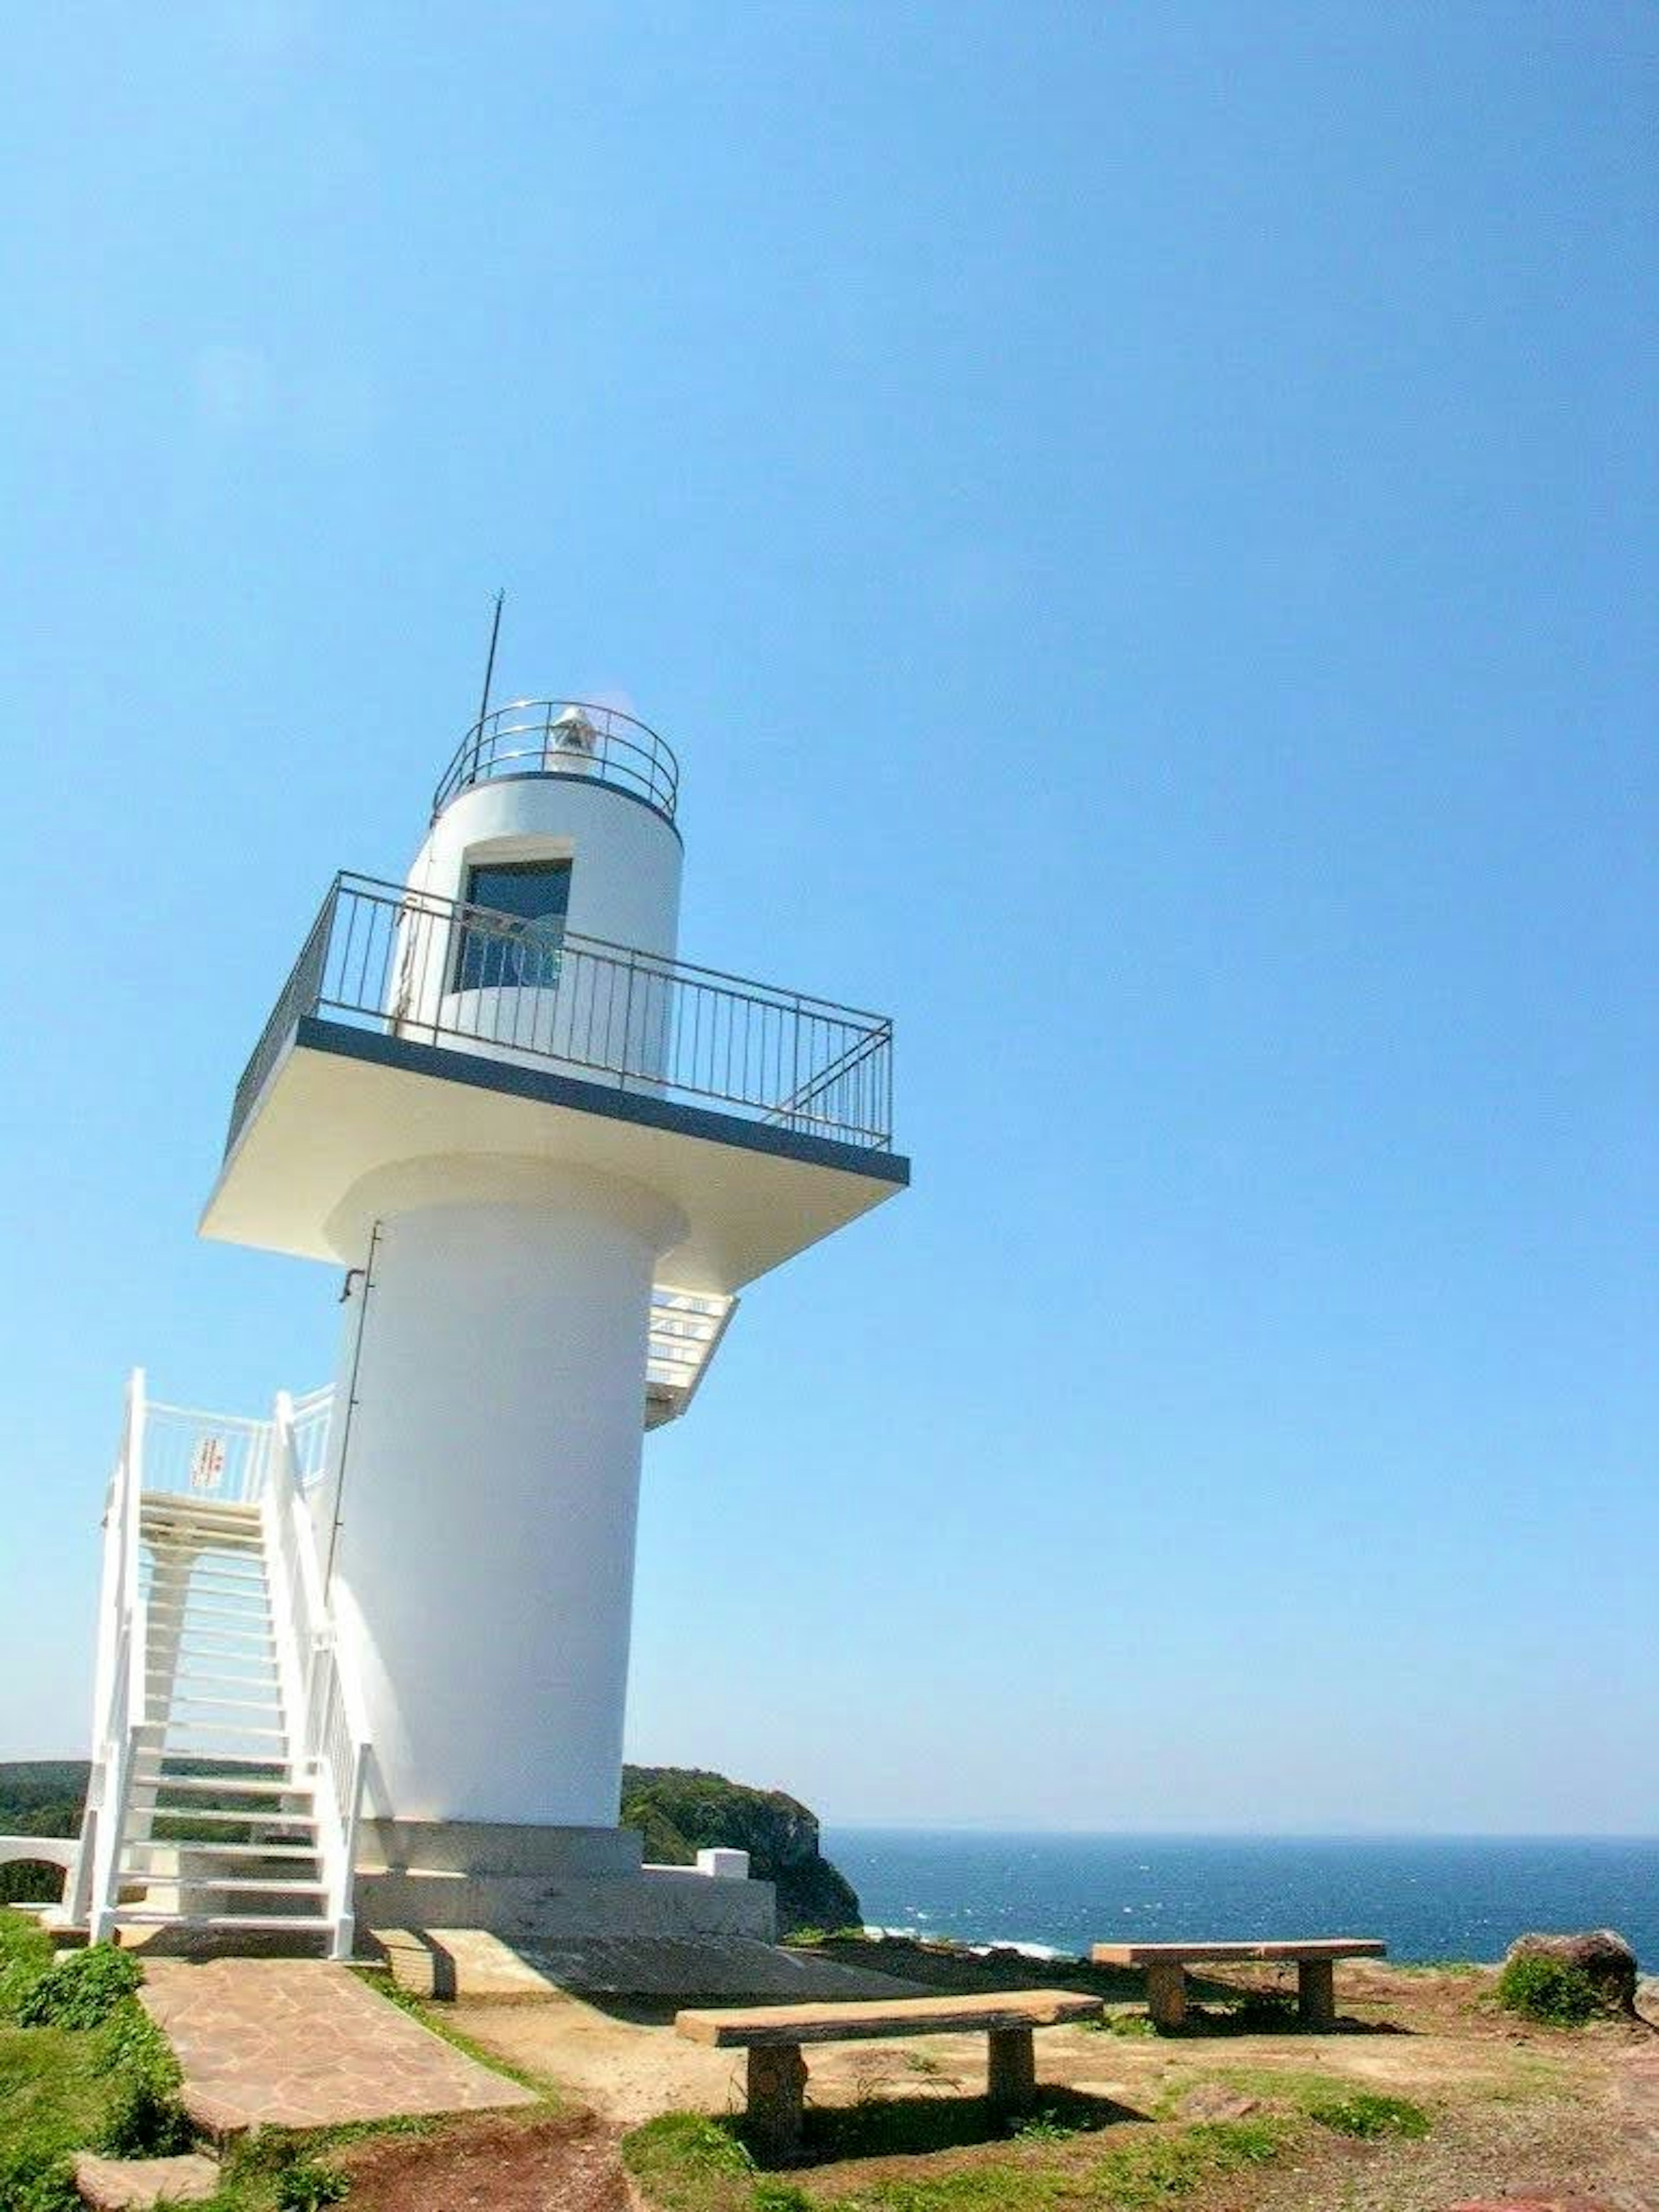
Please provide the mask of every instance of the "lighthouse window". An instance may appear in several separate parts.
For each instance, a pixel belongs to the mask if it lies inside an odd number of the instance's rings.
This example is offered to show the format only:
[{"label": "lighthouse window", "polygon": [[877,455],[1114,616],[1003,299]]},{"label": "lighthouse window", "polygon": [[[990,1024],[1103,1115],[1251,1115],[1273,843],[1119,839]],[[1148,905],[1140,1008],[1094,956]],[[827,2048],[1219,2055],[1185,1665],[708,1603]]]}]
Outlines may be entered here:
[{"label": "lighthouse window", "polygon": [[453,988],[459,991],[504,987],[552,988],[557,982],[573,864],[568,860],[475,865],[466,871],[465,905],[484,912],[468,915],[459,931]]}]

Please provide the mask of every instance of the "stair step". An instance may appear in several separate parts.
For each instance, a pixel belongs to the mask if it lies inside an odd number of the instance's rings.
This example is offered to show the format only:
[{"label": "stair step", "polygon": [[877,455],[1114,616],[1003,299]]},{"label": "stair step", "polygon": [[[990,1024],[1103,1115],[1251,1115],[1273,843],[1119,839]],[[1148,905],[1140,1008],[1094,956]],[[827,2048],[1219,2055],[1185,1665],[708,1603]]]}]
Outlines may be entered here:
[{"label": "stair step", "polygon": [[280,1717],[282,1709],[280,1698],[275,1694],[264,1698],[248,1699],[217,1696],[210,1692],[194,1693],[180,1686],[176,1677],[172,1686],[172,1708],[191,1707],[259,1712]]},{"label": "stair step", "polygon": [[140,1541],[181,1553],[219,1550],[239,1556],[262,1551],[265,1534],[258,1522],[241,1525],[201,1520],[173,1519],[157,1522],[146,1517],[140,1524]]},{"label": "stair step", "polygon": [[176,1540],[159,1532],[149,1532],[142,1540],[148,1547],[151,1569],[165,1568],[175,1571],[211,1564],[225,1570],[248,1568],[261,1570],[266,1565],[263,1538],[240,1539],[210,1537],[204,1533],[192,1541]]},{"label": "stair step", "polygon": [[265,1518],[257,1506],[215,1506],[202,1499],[199,1504],[185,1504],[183,1499],[176,1507],[145,1506],[139,1514],[139,1535],[145,1535],[152,1528],[158,1535],[224,1535],[234,1541],[240,1537],[261,1537],[265,1532]]},{"label": "stair step", "polygon": [[[132,1779],[137,1785],[161,1791],[245,1796],[274,1796],[310,1798],[315,1792],[311,1783],[234,1776],[206,1778],[135,1771]],[[269,1762],[249,1762],[263,1765]]]},{"label": "stair step", "polygon": [[214,1893],[251,1892],[270,1896],[323,1897],[328,1893],[327,1885],[320,1881],[290,1881],[279,1878],[267,1879],[257,1875],[218,1876],[162,1873],[143,1869],[130,1869],[123,1864],[121,1873],[181,1893]]},{"label": "stair step", "polygon": [[[309,1811],[288,1811],[269,1805],[230,1808],[192,1803],[157,1802],[149,1809],[154,1820],[222,1822],[239,1826],[256,1824],[262,1827],[315,1829],[316,1815]],[[187,1842],[194,1838],[170,1839]]]},{"label": "stair step", "polygon": [[161,1597],[148,1609],[161,1615],[161,1620],[179,1620],[179,1623],[205,1620],[215,1621],[243,1621],[243,1628],[216,1628],[214,1635],[247,1635],[264,1638],[270,1644],[270,1606],[264,1603],[249,1609],[247,1606],[184,1606],[173,1597]]},{"label": "stair step", "polygon": [[192,1612],[228,1611],[234,1618],[244,1619],[250,1607],[234,1601],[249,1600],[254,1610],[270,1612],[271,1594],[261,1584],[233,1589],[223,1585],[198,1589],[184,1583],[162,1582],[140,1594],[159,1607],[170,1612],[182,1611],[188,1606]]},{"label": "stair step", "polygon": [[259,1860],[313,1861],[321,1856],[319,1845],[292,1842],[242,1842],[207,1838],[151,1838],[126,1840],[122,1850],[124,1859],[133,1852],[162,1850],[177,1853],[204,1852],[216,1857],[232,1857]]},{"label": "stair step", "polygon": [[167,1515],[143,1514],[139,1532],[142,1540],[161,1540],[185,1543],[208,1541],[237,1546],[262,1543],[264,1531],[258,1512],[247,1518],[221,1516],[198,1509],[193,1511]]},{"label": "stair step", "polygon": [[264,1570],[245,1574],[216,1572],[197,1562],[188,1566],[159,1567],[149,1577],[148,1591],[171,1596],[195,1590],[216,1598],[225,1596],[269,1596],[268,1583]]},{"label": "stair step", "polygon": [[[177,1733],[195,1735],[206,1734],[286,1741],[287,1730],[282,1727],[270,1728],[237,1723],[221,1723],[206,1720],[173,1720],[169,1717],[155,1720],[147,1720],[138,1724],[140,1732],[149,1734],[172,1729]],[[216,1754],[202,1753],[204,1757]]]},{"label": "stair step", "polygon": [[151,1687],[167,1688],[171,1685],[185,1686],[202,1683],[275,1695],[278,1692],[278,1674],[274,1665],[267,1666],[261,1674],[244,1674],[228,1670],[220,1660],[212,1659],[201,1665],[180,1664],[170,1671],[158,1666],[147,1669],[147,1682]]},{"label": "stair step", "polygon": [[210,1929],[263,1929],[332,1934],[336,1924],[332,1917],[292,1914],[263,1915],[231,1912],[207,1914],[171,1913],[119,1906],[110,1917],[115,1923],[125,1926],[179,1927]]},{"label": "stair step", "polygon": [[230,1631],[216,1628],[197,1628],[187,1626],[179,1632],[178,1652],[180,1657],[234,1660],[248,1665],[274,1665],[274,1659],[263,1659],[242,1647],[251,1643],[262,1644],[274,1653],[275,1637],[255,1630]]},{"label": "stair step", "polygon": [[258,1533],[264,1519],[260,1506],[216,1501],[203,1495],[193,1498],[150,1499],[144,1502],[141,1510],[141,1527],[150,1524],[170,1528],[184,1524],[208,1525],[233,1533]]},{"label": "stair step", "polygon": [[198,1566],[153,1573],[145,1582],[143,1594],[152,1593],[172,1600],[194,1593],[217,1602],[228,1598],[255,1597],[266,1600],[270,1595],[267,1579],[263,1573],[241,1576],[214,1576]]}]

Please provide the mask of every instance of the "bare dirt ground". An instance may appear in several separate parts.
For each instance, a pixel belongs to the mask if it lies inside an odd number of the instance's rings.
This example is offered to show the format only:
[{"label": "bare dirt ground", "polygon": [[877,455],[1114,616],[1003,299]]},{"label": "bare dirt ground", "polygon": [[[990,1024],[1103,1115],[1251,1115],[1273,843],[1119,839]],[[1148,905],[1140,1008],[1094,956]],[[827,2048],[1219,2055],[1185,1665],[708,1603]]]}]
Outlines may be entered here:
[{"label": "bare dirt ground", "polygon": [[[1313,2128],[1306,2154],[1185,2200],[1192,2212],[1438,2212],[1470,2201],[1572,2202],[1620,2212],[1659,2212],[1659,2033],[1641,2024],[1607,2023],[1574,2033],[1525,2027],[1495,2009],[1487,1972],[1419,1971],[1359,1963],[1338,1971],[1341,2027],[1332,2036],[1245,2029],[1218,2003],[1226,1985],[1212,1982],[1190,2033],[1164,2038],[1059,2027],[1037,2035],[1039,2077],[1083,2099],[1105,2129],[1296,2107],[1325,2084],[1408,2098],[1431,2115],[1425,2140],[1355,2141]],[[488,2203],[514,2212],[541,2207],[609,2212],[623,2204],[613,2146],[621,2130],[669,2109],[734,2113],[743,2107],[742,2057],[684,2043],[672,2033],[672,2006],[608,2006],[564,1998],[521,2006],[457,2003],[445,2014],[483,2051],[561,2084],[594,2116],[584,2132],[469,2122],[455,2137],[450,2178],[429,2164],[437,2145],[414,2143],[378,2149],[379,2197],[360,2185],[352,2202],[442,2211]],[[931,2147],[920,2154],[817,2164],[796,2178],[829,2200],[884,2174],[912,2178],[1010,2157],[1009,2145],[976,2140],[986,2054],[982,2035],[822,2046],[810,2054],[810,2100],[823,2108],[898,2105],[915,2111]],[[998,1963],[941,1959],[933,1977],[921,1954],[888,1969],[951,1985],[1006,1986],[1018,1977]],[[1103,2135],[1087,2132],[1060,2144],[1028,2145],[1013,2154],[1085,2170]],[[1278,1987],[1267,1973],[1237,1978],[1232,1986]]]},{"label": "bare dirt ground", "polygon": [[464,2121],[433,2137],[383,2137],[356,2145],[337,2158],[351,2177],[350,2203],[355,2212],[625,2212],[629,2201],[617,2153],[617,2131],[590,2113],[526,2122],[498,2118]]}]

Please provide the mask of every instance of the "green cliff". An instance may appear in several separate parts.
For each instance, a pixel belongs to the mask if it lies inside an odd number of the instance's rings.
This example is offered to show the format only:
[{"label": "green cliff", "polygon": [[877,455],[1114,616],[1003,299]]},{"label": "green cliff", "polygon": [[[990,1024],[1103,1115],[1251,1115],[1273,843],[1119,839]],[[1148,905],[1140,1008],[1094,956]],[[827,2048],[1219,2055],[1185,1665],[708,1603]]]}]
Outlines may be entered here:
[{"label": "green cliff", "polygon": [[859,1899],[843,1876],[820,1854],[818,1820],[806,1807],[782,1792],[757,1790],[708,1771],[631,1766],[623,1769],[623,1823],[642,1830],[647,1862],[690,1865],[701,1848],[729,1847],[749,1851],[752,1875],[776,1885],[780,1931],[807,1927],[833,1929],[860,1923]]}]

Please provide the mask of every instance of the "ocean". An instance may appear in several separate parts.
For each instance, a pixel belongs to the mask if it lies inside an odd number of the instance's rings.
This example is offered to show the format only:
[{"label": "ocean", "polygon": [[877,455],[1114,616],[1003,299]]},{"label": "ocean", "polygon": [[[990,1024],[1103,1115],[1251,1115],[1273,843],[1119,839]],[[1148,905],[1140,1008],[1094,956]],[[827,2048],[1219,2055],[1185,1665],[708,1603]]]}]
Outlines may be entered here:
[{"label": "ocean", "polygon": [[1611,1927],[1625,1936],[1647,1972],[1659,1972],[1659,1838],[1318,1838],[1097,1835],[846,1827],[825,1829],[822,1848],[857,1890],[867,1925],[976,1943],[1023,1943],[1083,1954],[1094,1942],[1261,1938],[1339,1935],[1379,1936],[1396,1960],[1497,1960],[1522,1932]]}]

